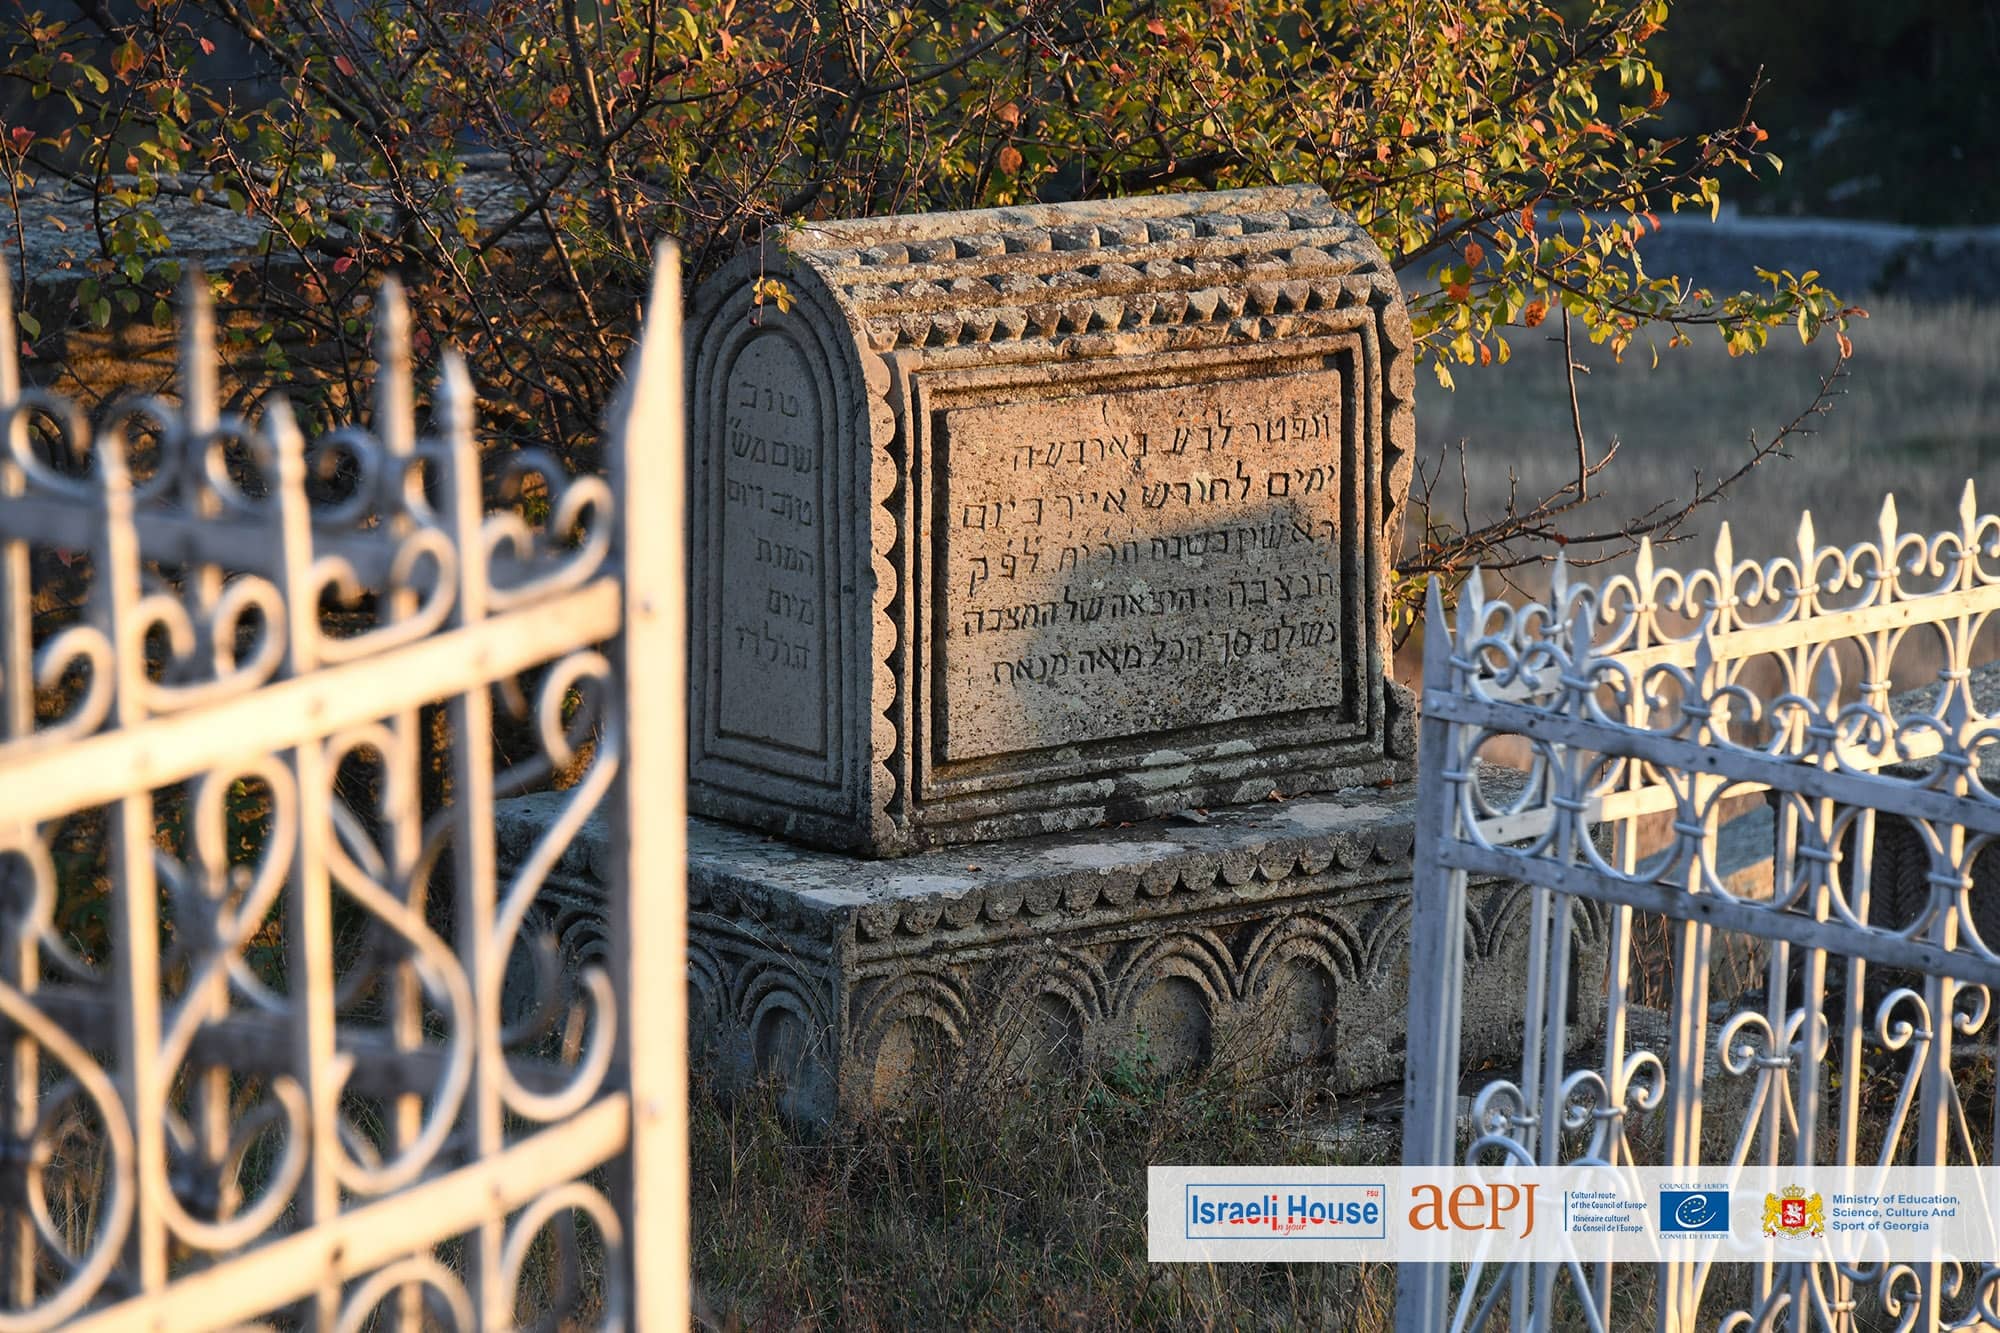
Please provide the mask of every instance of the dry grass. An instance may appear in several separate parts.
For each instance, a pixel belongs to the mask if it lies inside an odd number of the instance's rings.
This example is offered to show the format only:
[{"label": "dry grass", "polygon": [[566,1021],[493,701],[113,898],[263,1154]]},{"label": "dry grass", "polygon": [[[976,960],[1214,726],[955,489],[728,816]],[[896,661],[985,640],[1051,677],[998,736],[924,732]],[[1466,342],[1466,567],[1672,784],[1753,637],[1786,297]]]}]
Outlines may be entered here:
[{"label": "dry grass", "polygon": [[[1955,527],[1962,488],[1968,477],[1980,484],[1982,511],[2000,510],[2000,307],[1963,304],[1928,306],[1886,300],[1854,327],[1855,355],[1829,411],[1784,451],[1747,475],[1719,503],[1697,512],[1676,542],[1659,549],[1660,564],[1689,570],[1711,562],[1717,531],[1727,521],[1737,558],[1765,559],[1794,551],[1801,511],[1812,511],[1819,543],[1847,546],[1875,537],[1883,496],[1893,493],[1904,532]],[[1811,403],[1836,354],[1828,338],[1807,346],[1785,333],[1754,357],[1731,359],[1712,335],[1659,355],[1657,367],[1643,342],[1616,363],[1605,348],[1578,345],[1580,406],[1593,460],[1616,442],[1619,454],[1592,483],[1592,503],[1565,526],[1571,534],[1616,528],[1624,519],[1692,494],[1696,475],[1708,480],[1732,471],[1751,453],[1750,436],[1766,441]],[[1558,331],[1554,341],[1522,339],[1510,366],[1458,372],[1455,392],[1420,371],[1418,421],[1421,468],[1440,477],[1433,499],[1435,518],[1456,525],[1468,511],[1474,525],[1498,518],[1515,487],[1525,508],[1575,474],[1576,454]],[[1546,562],[1505,572],[1514,596],[1540,596],[1548,589]],[[1398,647],[1395,675],[1412,684],[1420,674],[1421,633]],[[1897,664],[1896,680],[1912,686],[1931,680],[1931,664],[1914,642],[1915,654]],[[1582,575],[1598,583],[1630,567],[1629,556],[1597,564]],[[2000,655],[2000,624],[1988,625],[1972,660]],[[1553,563],[1555,547],[1522,548]],[[1588,557],[1590,547],[1571,546],[1571,562]]]},{"label": "dry grass", "polygon": [[[1158,1163],[1306,1165],[1347,1159],[1346,1144],[1330,1150],[1324,1103],[1271,1101],[1268,1087],[1249,1088],[1210,1076],[1179,1084],[1139,1083],[1115,1069],[1064,1088],[966,1099],[930,1088],[899,1118],[852,1126],[825,1138],[804,1134],[781,1119],[773,1088],[726,1105],[700,1094],[694,1104],[697,1313],[702,1327],[725,1330],[1065,1329],[1070,1330],[1323,1328],[1385,1333],[1393,1326],[1394,1265],[1297,1264],[1151,1265],[1146,1260],[1146,1167]],[[1650,1327],[1657,1273],[1646,1264],[1619,1265],[1613,1279],[1614,1328]],[[1725,1265],[1711,1274],[1704,1303],[1712,1318],[1753,1299],[1754,1265]],[[1746,1087],[1731,1083],[1732,1099],[1708,1126],[1709,1161],[1725,1160]],[[1641,1161],[1658,1161],[1664,1117],[1641,1115],[1632,1130]],[[1871,1073],[1868,1101],[1880,1112],[1899,1084],[1901,1067],[1891,1060]],[[1584,1327],[1573,1291],[1560,1284],[1554,1328]],[[1887,1329],[1864,1292],[1861,1328]],[[1960,1076],[1967,1086],[1990,1085],[1990,1068]],[[1503,1296],[1495,1327],[1507,1327]]]},{"label": "dry grass", "polygon": [[1146,1256],[1146,1168],[1155,1163],[1308,1163],[1327,1159],[1298,1129],[1305,1111],[1213,1076],[1167,1085],[1114,1069],[1063,1087],[915,1099],[911,1113],[814,1138],[786,1126],[768,1092],[724,1106],[702,1095],[695,1103],[694,1146],[697,1281],[710,1327],[756,1329],[1050,1328],[1077,1329],[1318,1327],[1367,1330],[1388,1328],[1394,1273],[1385,1265],[1150,1265]]},{"label": "dry grass", "polygon": [[[1669,554],[1670,562],[1692,562],[1728,519],[1740,555],[1768,556],[1790,549],[1801,508],[1812,508],[1822,540],[1857,541],[1872,533],[1883,493],[1894,491],[1906,527],[1937,527],[1953,521],[1963,480],[1974,476],[2000,501],[2000,308],[1962,304],[1929,307],[1887,301],[1854,327],[1855,354],[1842,395],[1809,438],[1748,476],[1732,496],[1694,521],[1697,540]],[[1733,469],[1747,455],[1750,432],[1765,440],[1809,402],[1836,355],[1828,337],[1806,347],[1782,332],[1757,356],[1731,360],[1712,335],[1697,336],[1693,347],[1661,352],[1657,369],[1643,342],[1616,364],[1604,347],[1579,346],[1579,360],[1591,368],[1579,383],[1585,429],[1595,458],[1615,440],[1620,454],[1593,485],[1590,526],[1607,527],[1658,502],[1688,494],[1694,472],[1709,478]],[[1574,474],[1575,454],[1558,331],[1554,342],[1526,334],[1509,366],[1457,373],[1457,390],[1447,393],[1426,374],[1419,381],[1418,432],[1426,469],[1464,440],[1474,519],[1498,515],[1515,472],[1523,498],[1536,497]],[[1443,512],[1455,518],[1461,511],[1454,451],[1439,493]]]}]

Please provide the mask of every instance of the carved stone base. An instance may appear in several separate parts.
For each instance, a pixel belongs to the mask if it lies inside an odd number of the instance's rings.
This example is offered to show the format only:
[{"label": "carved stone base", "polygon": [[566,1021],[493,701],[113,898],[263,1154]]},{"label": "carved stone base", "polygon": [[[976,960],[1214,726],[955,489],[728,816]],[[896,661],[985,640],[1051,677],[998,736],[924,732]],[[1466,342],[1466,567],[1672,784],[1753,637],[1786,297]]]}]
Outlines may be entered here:
[{"label": "carved stone base", "polygon": [[[857,859],[698,819],[690,820],[690,1022],[695,1049],[725,1094],[766,1076],[781,1079],[789,1111],[814,1122],[891,1108],[943,1079],[958,1087],[1064,1073],[1093,1061],[1140,1075],[1182,1072],[1217,1061],[1248,1075],[1279,1065],[1311,1067],[1337,1092],[1400,1079],[1406,1028],[1410,868],[1414,783],[1146,823],[930,852],[891,862]],[[1513,884],[1475,884],[1468,942],[1464,1035],[1467,1064],[1518,1049],[1528,902]],[[571,958],[593,953],[604,830],[593,824],[574,841],[543,892]],[[502,860],[518,863],[553,813],[555,797],[531,796],[500,805]],[[1606,959],[1599,917],[1580,907],[1573,986],[1586,999],[1600,992]]]}]

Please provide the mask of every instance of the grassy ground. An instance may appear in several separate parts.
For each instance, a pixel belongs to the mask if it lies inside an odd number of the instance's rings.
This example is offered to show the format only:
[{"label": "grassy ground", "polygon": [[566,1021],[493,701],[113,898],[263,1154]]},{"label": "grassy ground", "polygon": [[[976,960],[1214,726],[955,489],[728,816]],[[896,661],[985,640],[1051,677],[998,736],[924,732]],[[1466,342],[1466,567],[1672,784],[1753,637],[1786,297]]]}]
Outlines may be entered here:
[{"label": "grassy ground", "polygon": [[816,1139],[786,1127],[769,1096],[752,1096],[726,1108],[697,1097],[694,1127],[697,1282],[709,1326],[730,1329],[1161,1328],[1386,1328],[1394,1278],[1387,1266],[1280,1265],[1154,1266],[1146,1261],[1146,1166],[1155,1163],[1304,1164],[1328,1159],[1302,1132],[1312,1106],[1211,1076],[1173,1085],[1148,1084],[1113,1070],[1066,1087],[922,1098],[906,1118]]},{"label": "grassy ground", "polygon": [[[773,1088],[725,1105],[704,1093],[693,1104],[696,1301],[700,1326],[718,1330],[1097,1329],[1321,1329],[1384,1333],[1393,1326],[1393,1265],[1151,1265],[1146,1260],[1146,1167],[1157,1163],[1304,1165],[1383,1158],[1380,1136],[1328,1138],[1330,1104],[1307,1095],[1303,1079],[1244,1084],[1214,1072],[1176,1083],[1140,1081],[1114,1067],[1065,1087],[1037,1086],[1033,1091],[927,1086],[901,1116],[815,1136],[782,1120]],[[1706,1161],[1726,1161],[1750,1093],[1750,1081],[1711,1071]],[[1631,1263],[1613,1275],[1614,1329],[1652,1326],[1655,1270]],[[1707,1281],[1705,1317],[1754,1302],[1755,1265],[1723,1265]],[[1991,1115],[1992,1062],[1973,1055],[1957,1069],[1975,1125]],[[1905,1075],[1897,1058],[1872,1061],[1864,1101],[1882,1124]],[[1659,1161],[1664,1117],[1641,1113],[1628,1128],[1639,1161]],[[1858,1329],[1884,1332],[1895,1326],[1872,1287],[1859,1292]],[[1554,1328],[1585,1328],[1571,1292],[1561,1285]],[[1654,1012],[1642,1038],[1655,1050],[1666,1038],[1664,1016]],[[1507,1328],[1504,1296],[1494,1328]]]}]

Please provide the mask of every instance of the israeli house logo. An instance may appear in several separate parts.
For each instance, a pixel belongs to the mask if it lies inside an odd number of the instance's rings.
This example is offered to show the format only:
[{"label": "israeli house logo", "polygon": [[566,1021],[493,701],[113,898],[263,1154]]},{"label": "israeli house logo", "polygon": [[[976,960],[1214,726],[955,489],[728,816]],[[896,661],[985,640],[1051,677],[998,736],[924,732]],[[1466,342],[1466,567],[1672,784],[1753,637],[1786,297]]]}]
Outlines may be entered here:
[{"label": "israeli house logo", "polygon": [[1219,1239],[1386,1239],[1386,1186],[1374,1184],[1291,1183],[1280,1185],[1220,1183],[1189,1183],[1185,1188],[1185,1237],[1190,1240]]},{"label": "israeli house logo", "polygon": [[1659,1228],[1663,1236],[1726,1236],[1730,1233],[1729,1193],[1726,1188],[1700,1189],[1676,1189],[1664,1188],[1660,1191]]}]

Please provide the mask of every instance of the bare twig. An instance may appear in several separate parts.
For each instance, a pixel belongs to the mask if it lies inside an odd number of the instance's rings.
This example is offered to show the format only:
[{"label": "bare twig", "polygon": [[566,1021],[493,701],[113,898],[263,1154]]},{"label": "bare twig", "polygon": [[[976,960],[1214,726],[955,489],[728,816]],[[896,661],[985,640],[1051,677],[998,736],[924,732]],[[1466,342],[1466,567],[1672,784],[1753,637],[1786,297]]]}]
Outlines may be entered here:
[{"label": "bare twig", "polygon": [[[1617,453],[1616,441],[1603,457],[1583,468],[1581,475],[1523,509],[1511,489],[1518,484],[1510,472],[1510,494],[1502,516],[1476,529],[1468,523],[1449,541],[1426,541],[1415,556],[1398,564],[1404,576],[1459,575],[1476,563],[1489,570],[1504,571],[1553,559],[1546,549],[1529,549],[1537,543],[1564,547],[1570,564],[1584,566],[1615,559],[1632,551],[1645,537],[1662,544],[1682,540],[1681,529],[1702,509],[1721,500],[1753,470],[1774,458],[1791,457],[1789,445],[1814,433],[1812,424],[1830,410],[1847,375],[1848,354],[1843,351],[1820,379],[1813,400],[1763,443],[1752,432],[1748,457],[1725,475],[1707,481],[1696,471],[1685,499],[1665,500],[1613,527],[1565,534],[1557,521],[1593,502],[1581,494],[1589,479],[1601,473]],[[1416,510],[1425,516],[1428,535],[1429,489]]]},{"label": "bare twig", "polygon": [[1578,365],[1574,358],[1571,316],[1565,307],[1562,320],[1562,341],[1567,392],[1576,447],[1577,467],[1575,486],[1578,500],[1587,500],[1590,471],[1587,445],[1581,416],[1577,383]]}]

